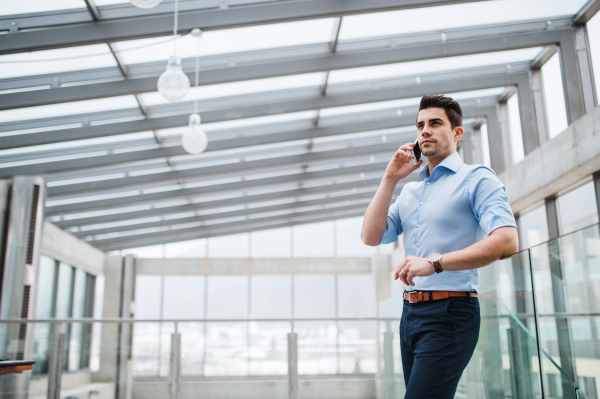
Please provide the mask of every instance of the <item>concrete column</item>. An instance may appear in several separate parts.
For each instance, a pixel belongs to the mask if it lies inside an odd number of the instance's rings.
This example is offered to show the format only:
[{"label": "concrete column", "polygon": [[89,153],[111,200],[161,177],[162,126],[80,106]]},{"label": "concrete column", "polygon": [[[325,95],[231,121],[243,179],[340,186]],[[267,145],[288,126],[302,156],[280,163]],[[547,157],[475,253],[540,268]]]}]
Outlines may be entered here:
[{"label": "concrete column", "polygon": [[488,123],[488,133],[490,157],[491,166],[497,175],[501,174],[505,170],[512,165],[510,154],[510,144],[508,132],[508,112],[506,103],[504,102],[498,104],[496,114],[493,113],[486,115]]},{"label": "concrete column", "polygon": [[580,25],[576,25],[561,39],[559,51],[562,71],[563,85],[565,92],[565,99],[568,123],[570,124],[584,115],[594,109],[596,103],[594,83],[591,66],[585,26]]},{"label": "concrete column", "polygon": [[518,84],[519,108],[523,138],[523,144],[525,156],[529,153],[540,146],[540,134],[538,130],[537,113],[532,82],[529,80],[533,78],[530,73],[526,78],[521,79]]},{"label": "concrete column", "polygon": [[[560,248],[558,240],[552,240],[559,237],[559,223],[555,197],[550,197],[545,200],[549,237],[551,240],[548,244],[548,254],[551,276],[554,310],[555,313],[566,313],[567,310],[563,285],[563,273],[562,269]],[[571,345],[571,335],[567,317],[556,317],[556,322],[558,345],[561,367],[571,380],[576,381],[575,372],[575,367]],[[565,398],[571,398],[568,393],[571,389],[569,384],[563,384],[563,390],[565,393]]]},{"label": "concrete column", "polygon": [[488,399],[505,399],[506,395],[504,380],[504,373],[502,363],[502,355],[498,306],[497,286],[498,282],[495,272],[494,266],[489,266],[480,269],[480,293],[479,298],[481,313],[481,324],[479,341],[474,357],[479,356],[480,358],[485,396]]},{"label": "concrete column", "polygon": [[297,344],[298,335],[294,332],[287,333],[288,341],[288,399],[298,399],[298,349]]},{"label": "concrete column", "polygon": [[596,201],[598,214],[600,217],[600,171],[598,171],[593,174],[593,179],[596,197]]},{"label": "concrete column", "polygon": [[[10,185],[4,180],[0,185],[0,192],[3,197],[0,201],[0,210],[2,221],[1,227],[3,238],[0,244],[3,250],[0,256],[0,319],[26,319],[34,317],[35,309],[36,278],[41,251],[42,233],[44,214],[45,183],[40,177],[22,176],[14,176]],[[22,324],[11,323],[9,324],[0,324],[0,358],[12,360],[30,360],[33,353],[33,324],[22,323]],[[27,398],[31,370],[18,373],[7,374],[0,379],[0,397],[4,399],[16,399]]]},{"label": "concrete column", "polygon": [[376,305],[382,301],[392,297],[391,286],[391,274],[394,269],[393,262],[389,255],[374,255],[371,259],[373,280],[375,285],[375,299]]},{"label": "concrete column", "polygon": [[466,129],[463,137],[459,142],[463,149],[463,162],[466,164],[471,164],[475,163],[473,155],[473,141],[474,131],[471,129]]},{"label": "concrete column", "polygon": [[548,139],[547,115],[546,111],[542,80],[543,82],[541,68],[533,68],[530,73],[532,96],[534,105],[535,119],[539,141],[539,145],[543,145]]},{"label": "concrete column", "polygon": [[[132,325],[128,323],[103,323],[102,327],[99,371],[97,375],[97,382],[114,382],[116,387],[115,396],[119,399],[131,398],[131,351]],[[120,317],[129,318],[133,317],[132,307],[134,295],[135,274],[134,269],[134,259],[131,254],[124,257],[116,256],[106,257],[105,270],[105,289],[103,311],[103,317],[108,318]]]},{"label": "concrete column", "polygon": [[[117,389],[118,399],[130,399],[132,394],[132,337],[133,325],[130,323],[122,323],[120,326],[118,358],[118,376]],[[120,317],[125,318],[133,318],[134,287],[135,283],[135,269],[134,271],[135,261],[133,255],[129,254],[123,258],[123,275],[121,291],[121,306]]]},{"label": "concrete column", "polygon": [[[101,327],[101,336],[100,355],[99,370],[96,377],[98,382],[111,382],[115,383],[117,380],[117,364],[119,324],[115,323],[103,323]],[[119,317],[120,315],[123,258],[120,256],[107,256],[104,269],[105,285],[103,309],[103,313],[102,317],[107,318]]]}]

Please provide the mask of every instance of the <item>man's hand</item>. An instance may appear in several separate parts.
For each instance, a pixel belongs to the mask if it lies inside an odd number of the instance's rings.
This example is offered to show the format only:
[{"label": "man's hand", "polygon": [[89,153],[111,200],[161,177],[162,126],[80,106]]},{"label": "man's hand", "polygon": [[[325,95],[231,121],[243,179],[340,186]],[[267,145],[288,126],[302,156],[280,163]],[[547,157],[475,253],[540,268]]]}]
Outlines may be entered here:
[{"label": "man's hand", "polygon": [[386,168],[385,177],[397,181],[403,179],[420,167],[423,161],[422,159],[415,165],[409,165],[412,157],[405,152],[411,151],[416,144],[414,143],[408,143],[401,146],[396,152]]},{"label": "man's hand", "polygon": [[435,274],[435,268],[429,261],[427,258],[421,258],[413,256],[407,256],[399,265],[394,275],[395,280],[399,279],[406,285],[414,286],[413,276],[429,276]]}]

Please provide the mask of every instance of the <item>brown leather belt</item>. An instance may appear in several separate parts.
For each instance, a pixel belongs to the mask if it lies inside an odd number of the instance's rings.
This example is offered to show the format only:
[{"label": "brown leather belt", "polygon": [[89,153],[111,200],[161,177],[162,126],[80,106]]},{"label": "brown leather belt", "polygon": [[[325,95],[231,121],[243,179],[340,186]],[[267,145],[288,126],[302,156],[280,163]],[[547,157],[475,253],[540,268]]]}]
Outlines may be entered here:
[{"label": "brown leather belt", "polygon": [[432,301],[450,298],[451,297],[477,297],[477,293],[473,291],[462,292],[442,291],[419,291],[415,292],[404,292],[404,299],[411,303],[415,303],[428,301]]}]

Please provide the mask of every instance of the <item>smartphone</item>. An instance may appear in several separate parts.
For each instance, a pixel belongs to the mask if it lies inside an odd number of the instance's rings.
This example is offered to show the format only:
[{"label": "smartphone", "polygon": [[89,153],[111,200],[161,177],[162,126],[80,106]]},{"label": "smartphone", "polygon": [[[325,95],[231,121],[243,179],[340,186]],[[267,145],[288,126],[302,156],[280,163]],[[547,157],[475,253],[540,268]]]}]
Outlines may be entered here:
[{"label": "smartphone", "polygon": [[415,146],[413,147],[412,154],[412,158],[409,164],[412,165],[413,165],[417,164],[420,160],[421,156],[421,152],[418,141],[418,137],[415,141]]}]

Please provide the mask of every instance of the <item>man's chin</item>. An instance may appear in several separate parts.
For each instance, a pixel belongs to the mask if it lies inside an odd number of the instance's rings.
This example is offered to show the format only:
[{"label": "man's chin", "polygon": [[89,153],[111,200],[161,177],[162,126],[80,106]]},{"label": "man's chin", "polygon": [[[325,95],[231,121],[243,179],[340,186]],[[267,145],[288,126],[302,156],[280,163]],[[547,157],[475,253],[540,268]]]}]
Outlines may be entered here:
[{"label": "man's chin", "polygon": [[438,153],[438,151],[432,150],[428,151],[422,151],[422,155],[426,157],[432,157],[437,155]]}]

